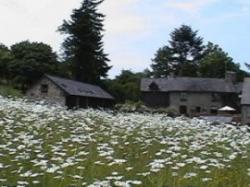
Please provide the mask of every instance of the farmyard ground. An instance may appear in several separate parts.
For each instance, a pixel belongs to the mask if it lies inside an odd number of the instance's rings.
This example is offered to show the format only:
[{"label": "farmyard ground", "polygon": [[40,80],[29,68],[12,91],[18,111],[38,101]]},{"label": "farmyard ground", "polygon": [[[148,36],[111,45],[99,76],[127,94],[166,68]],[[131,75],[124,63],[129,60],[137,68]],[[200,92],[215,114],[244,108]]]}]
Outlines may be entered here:
[{"label": "farmyard ground", "polygon": [[250,135],[248,127],[244,126],[237,128],[230,125],[222,124],[215,126],[198,119],[176,118],[170,118],[165,115],[113,113],[109,111],[88,110],[70,111],[60,107],[29,103],[22,100],[13,100],[0,97],[0,186],[22,186],[53,187],[86,186],[92,187],[119,186],[194,187],[206,186],[213,187],[244,187],[250,185]]}]

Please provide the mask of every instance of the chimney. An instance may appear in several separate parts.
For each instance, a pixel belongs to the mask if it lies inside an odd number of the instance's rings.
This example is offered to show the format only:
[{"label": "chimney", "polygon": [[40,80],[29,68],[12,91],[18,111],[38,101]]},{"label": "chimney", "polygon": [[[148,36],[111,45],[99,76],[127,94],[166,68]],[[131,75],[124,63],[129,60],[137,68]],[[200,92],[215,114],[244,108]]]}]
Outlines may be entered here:
[{"label": "chimney", "polygon": [[175,73],[174,72],[170,72],[168,78],[175,78]]},{"label": "chimney", "polygon": [[230,71],[226,71],[225,78],[226,82],[236,83],[236,72]]}]

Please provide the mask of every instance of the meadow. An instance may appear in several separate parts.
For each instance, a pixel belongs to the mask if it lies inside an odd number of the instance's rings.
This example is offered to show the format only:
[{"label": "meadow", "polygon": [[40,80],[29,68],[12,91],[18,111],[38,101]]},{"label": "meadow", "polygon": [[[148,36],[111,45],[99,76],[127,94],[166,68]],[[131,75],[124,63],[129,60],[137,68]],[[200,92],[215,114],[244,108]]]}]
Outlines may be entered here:
[{"label": "meadow", "polygon": [[73,111],[57,106],[53,106],[42,103],[33,103],[20,99],[14,99],[0,97],[0,186],[65,187],[77,186],[100,187],[113,186],[180,187],[241,187],[250,186],[250,128],[243,126],[237,127],[227,124],[214,124],[195,118],[191,119],[182,117],[172,118],[162,114],[149,114],[125,113],[110,111],[87,109]]}]

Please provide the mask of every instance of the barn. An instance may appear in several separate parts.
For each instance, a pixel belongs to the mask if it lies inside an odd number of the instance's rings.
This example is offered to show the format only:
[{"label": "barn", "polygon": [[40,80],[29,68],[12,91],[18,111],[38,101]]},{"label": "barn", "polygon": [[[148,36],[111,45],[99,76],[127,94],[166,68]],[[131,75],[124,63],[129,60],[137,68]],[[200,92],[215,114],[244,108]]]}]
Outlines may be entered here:
[{"label": "barn", "polygon": [[52,104],[58,104],[63,106],[67,106],[69,108],[81,108],[94,107],[92,108],[101,107],[111,107],[114,103],[114,97],[107,92],[99,86],[80,82],[69,79],[48,75],[44,75],[41,79],[34,84],[31,88],[27,90],[26,95],[29,99],[38,100],[44,100]]}]

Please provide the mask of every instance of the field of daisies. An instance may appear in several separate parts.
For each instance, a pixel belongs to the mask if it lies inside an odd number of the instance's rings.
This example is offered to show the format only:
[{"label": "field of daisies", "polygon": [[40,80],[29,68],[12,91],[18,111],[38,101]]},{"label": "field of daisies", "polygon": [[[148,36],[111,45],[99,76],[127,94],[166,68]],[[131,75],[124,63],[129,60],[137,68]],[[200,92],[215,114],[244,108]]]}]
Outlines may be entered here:
[{"label": "field of daisies", "polygon": [[20,99],[14,100],[0,97],[0,186],[59,187],[83,186],[96,187],[116,186],[127,187],[131,186],[162,187],[240,187],[250,186],[250,130],[247,126],[236,127],[226,124],[220,124],[214,125],[199,119],[189,119],[181,117],[173,119],[162,114],[151,114],[121,113],[89,109],[85,110],[71,111],[61,107],[45,105],[41,103],[31,103]]}]

